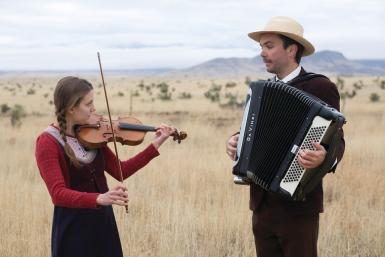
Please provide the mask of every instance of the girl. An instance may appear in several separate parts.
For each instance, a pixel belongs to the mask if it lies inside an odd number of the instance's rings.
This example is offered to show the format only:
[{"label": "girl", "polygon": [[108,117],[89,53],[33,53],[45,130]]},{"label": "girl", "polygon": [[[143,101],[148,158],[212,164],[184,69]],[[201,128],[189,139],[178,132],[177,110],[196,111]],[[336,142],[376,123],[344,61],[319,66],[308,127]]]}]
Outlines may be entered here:
[{"label": "girl", "polygon": [[[108,172],[111,176],[118,180],[120,179],[119,169],[115,154],[106,146],[96,150],[87,150],[77,141],[74,131],[74,125],[90,123],[91,114],[95,111],[93,99],[93,87],[88,81],[74,77],[65,77],[58,82],[54,94],[54,101],[57,121],[52,124],[37,138],[35,156],[40,173],[46,184],[54,205],[51,247],[53,257],[116,256],[123,256],[120,240],[111,204],[126,206],[128,202],[128,196],[124,185],[118,185],[112,189],[108,189],[106,178],[104,171]],[[174,129],[166,125],[161,125],[155,134],[155,138],[147,148],[129,160],[121,161],[121,166],[124,180],[132,175],[159,154],[158,149],[167,138],[173,133]]]}]

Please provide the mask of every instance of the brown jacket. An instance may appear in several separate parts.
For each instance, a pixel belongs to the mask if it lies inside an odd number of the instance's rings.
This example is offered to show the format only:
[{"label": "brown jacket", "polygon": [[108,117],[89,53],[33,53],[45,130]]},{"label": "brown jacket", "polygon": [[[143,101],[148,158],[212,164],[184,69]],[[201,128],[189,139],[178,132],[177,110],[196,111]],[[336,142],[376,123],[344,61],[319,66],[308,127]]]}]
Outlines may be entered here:
[{"label": "brown jacket", "polygon": [[[305,201],[295,201],[283,199],[266,191],[259,186],[253,183],[250,186],[250,209],[257,212],[261,205],[265,203],[270,206],[276,207],[278,210],[283,208],[290,213],[293,214],[318,213],[323,212],[323,193],[322,182],[315,187],[315,189],[308,194]],[[297,82],[293,86],[297,88],[313,95],[317,97],[339,111],[339,105],[340,97],[336,85],[328,79],[323,77],[317,77],[309,80]],[[343,155],[345,146],[344,138],[342,136],[339,150],[337,160],[340,161]],[[304,76],[306,72],[303,68],[298,77]],[[288,82],[289,85],[292,82]],[[296,78],[292,80],[295,81]]]}]

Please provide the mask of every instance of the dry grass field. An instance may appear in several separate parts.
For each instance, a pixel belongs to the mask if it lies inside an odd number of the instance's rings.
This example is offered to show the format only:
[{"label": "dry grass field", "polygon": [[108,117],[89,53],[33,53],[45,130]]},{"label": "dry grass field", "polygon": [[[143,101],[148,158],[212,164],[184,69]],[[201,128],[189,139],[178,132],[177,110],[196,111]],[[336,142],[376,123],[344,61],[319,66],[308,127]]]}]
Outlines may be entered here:
[{"label": "dry grass field", "polygon": [[[142,78],[112,77],[105,74],[111,107],[114,117],[129,115],[132,98],[132,115],[148,125],[167,123],[187,132],[189,137],[179,145],[170,140],[160,149],[161,155],[125,182],[130,194],[129,213],[125,213],[124,208],[114,207],[125,256],[152,257],[223,257],[255,256],[251,225],[251,213],[248,208],[248,187],[234,185],[232,181],[232,163],[225,154],[225,141],[239,126],[243,109],[234,107],[242,101],[247,90],[244,78],[231,80],[227,79],[157,78]],[[365,77],[343,77],[344,87],[340,93],[356,91],[356,95],[346,100],[343,111],[349,122],[345,125],[346,151],[343,160],[335,174],[328,174],[324,180],[325,212],[321,216],[319,243],[319,257],[376,257],[385,256],[385,91],[379,83],[385,78]],[[51,98],[58,77],[0,77],[1,132],[0,143],[0,210],[0,257],[40,256],[50,256],[50,238],[53,207],[49,195],[36,167],[34,154],[35,140],[38,134],[54,120]],[[99,77],[86,77],[95,85],[96,107],[99,113],[105,114],[106,109]],[[128,158],[145,147],[154,136],[148,133],[144,143],[136,147],[119,147],[119,154],[122,159]],[[215,98],[218,93],[220,103],[209,100],[205,95]],[[119,183],[109,178],[109,186]],[[169,87],[158,85],[164,81]],[[376,102],[374,92],[379,98]]]}]

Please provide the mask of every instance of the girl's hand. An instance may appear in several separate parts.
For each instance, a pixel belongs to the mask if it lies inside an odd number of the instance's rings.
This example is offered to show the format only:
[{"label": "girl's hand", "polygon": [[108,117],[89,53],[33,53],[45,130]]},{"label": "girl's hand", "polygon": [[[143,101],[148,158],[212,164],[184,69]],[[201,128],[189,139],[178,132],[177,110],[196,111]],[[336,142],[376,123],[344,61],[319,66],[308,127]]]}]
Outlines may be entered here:
[{"label": "girl's hand", "polygon": [[154,146],[154,147],[158,149],[163,143],[165,141],[176,131],[176,129],[170,126],[163,124],[159,126],[157,131],[155,133],[155,137],[152,143]]},{"label": "girl's hand", "polygon": [[101,194],[97,197],[96,201],[97,205],[108,206],[113,204],[123,206],[127,206],[128,204],[128,194],[126,193],[127,189],[127,188],[121,185],[119,185],[111,189],[107,192],[103,194]]}]

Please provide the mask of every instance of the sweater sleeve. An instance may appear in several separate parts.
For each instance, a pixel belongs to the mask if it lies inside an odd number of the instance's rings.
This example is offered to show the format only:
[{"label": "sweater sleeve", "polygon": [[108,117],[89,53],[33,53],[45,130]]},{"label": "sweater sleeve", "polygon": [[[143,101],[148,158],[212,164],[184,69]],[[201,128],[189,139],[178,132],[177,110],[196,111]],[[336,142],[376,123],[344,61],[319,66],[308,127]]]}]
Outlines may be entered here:
[{"label": "sweater sleeve", "polygon": [[65,165],[64,158],[61,158],[62,154],[59,146],[55,139],[47,133],[43,133],[37,138],[35,152],[36,162],[41,175],[46,185],[54,205],[71,208],[97,208],[96,199],[99,193],[94,193],[80,192],[69,188],[66,182],[67,171]]},{"label": "sweater sleeve", "polygon": [[[159,154],[158,150],[157,150],[152,143],[147,148],[133,157],[125,161],[120,161],[121,166],[123,175],[123,180],[131,176],[137,171],[146,165],[154,158],[158,156]],[[113,177],[118,180],[120,180],[119,168],[116,159],[117,159],[115,155],[108,146],[102,147],[103,155],[105,156],[106,166],[106,171]]]}]

